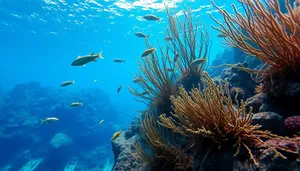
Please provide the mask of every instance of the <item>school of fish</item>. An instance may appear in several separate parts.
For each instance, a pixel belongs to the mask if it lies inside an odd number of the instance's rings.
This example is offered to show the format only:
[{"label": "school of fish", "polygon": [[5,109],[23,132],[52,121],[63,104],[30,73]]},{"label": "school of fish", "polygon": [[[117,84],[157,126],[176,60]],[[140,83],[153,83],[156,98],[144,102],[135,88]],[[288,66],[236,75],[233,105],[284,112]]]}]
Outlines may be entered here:
[{"label": "school of fish", "polygon": [[[97,62],[97,58],[103,60],[104,58],[102,55],[102,51],[95,55],[94,52],[88,55],[78,56],[71,64],[71,66],[86,66],[86,65],[91,63],[92,62]],[[200,58],[193,61],[192,61],[190,65],[193,70],[196,70],[199,65],[206,61],[206,58]],[[162,19],[152,14],[148,14],[144,16],[143,15],[143,19],[150,21],[160,22]],[[59,119],[55,117],[46,117],[45,119],[41,119],[41,124],[55,123],[55,122],[59,121]],[[145,49],[143,53],[140,56],[144,58],[154,54],[156,50],[155,46],[154,48]],[[83,102],[82,102],[75,101],[70,104],[70,108],[74,108],[83,107]],[[62,82],[60,86],[63,87],[67,87],[73,84],[75,84],[75,80],[69,80]],[[135,35],[136,36],[140,38],[148,39],[150,35],[140,32],[136,32]],[[174,65],[175,65],[181,55],[178,51],[173,57],[173,61]],[[111,140],[114,140],[118,138],[122,132],[123,131],[119,131],[115,133],[112,136]],[[120,58],[114,58],[113,61],[115,63],[124,63],[125,61],[124,59]],[[143,78],[134,77],[133,83],[143,82]],[[167,35],[164,39],[166,42],[173,41],[173,38]],[[177,71],[173,68],[166,68],[166,72],[171,72],[173,73]],[[119,94],[124,84],[120,84],[117,88],[117,94]],[[220,34],[216,37],[222,38],[226,38],[228,36],[225,34]],[[139,95],[144,96],[149,95],[149,92],[145,91]],[[97,83],[99,79],[95,79],[92,83]],[[104,120],[100,120],[99,125],[103,124]]]}]

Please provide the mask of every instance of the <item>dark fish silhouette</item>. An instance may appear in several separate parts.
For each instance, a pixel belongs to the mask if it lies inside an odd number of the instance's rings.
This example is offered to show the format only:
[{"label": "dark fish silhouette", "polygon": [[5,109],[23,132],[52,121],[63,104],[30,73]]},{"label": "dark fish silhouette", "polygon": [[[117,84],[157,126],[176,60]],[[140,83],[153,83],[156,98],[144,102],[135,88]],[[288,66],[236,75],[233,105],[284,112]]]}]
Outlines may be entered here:
[{"label": "dark fish silhouette", "polygon": [[148,14],[143,17],[143,18],[147,20],[156,21],[160,21],[163,19],[161,18],[160,18],[152,14]]},{"label": "dark fish silhouette", "polygon": [[147,56],[157,50],[155,49],[157,48],[151,48],[146,50],[145,50],[141,56],[142,57],[146,57]]},{"label": "dark fish silhouette", "polygon": [[101,51],[98,55],[94,55],[94,53],[90,54],[91,55],[82,56],[78,56],[78,58],[73,61],[71,65],[74,66],[85,66],[87,63],[92,62],[96,62],[97,57],[98,58],[103,59],[102,54],[102,53]]},{"label": "dark fish silhouette", "polygon": [[118,87],[117,92],[118,94],[122,88],[123,85],[122,84]]},{"label": "dark fish silhouette", "polygon": [[141,32],[137,32],[134,34],[138,37],[144,38],[148,38],[150,36],[148,35],[147,35]]}]

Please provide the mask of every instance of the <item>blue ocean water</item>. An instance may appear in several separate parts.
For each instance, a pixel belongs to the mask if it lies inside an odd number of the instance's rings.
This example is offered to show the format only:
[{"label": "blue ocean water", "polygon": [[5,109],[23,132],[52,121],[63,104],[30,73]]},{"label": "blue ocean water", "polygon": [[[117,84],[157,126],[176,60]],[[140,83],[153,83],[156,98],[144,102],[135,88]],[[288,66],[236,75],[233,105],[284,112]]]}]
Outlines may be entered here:
[{"label": "blue ocean water", "polygon": [[[189,1],[179,0],[160,1],[154,0],[140,0],[134,1],[119,0],[0,0],[0,57],[1,61],[0,70],[1,86],[0,96],[0,134],[0,170],[20,170],[30,162],[37,165],[35,170],[66,170],[68,165],[76,165],[76,170],[110,170],[114,160],[110,144],[112,134],[117,131],[126,129],[134,117],[138,114],[137,110],[145,109],[145,105],[134,100],[132,96],[127,90],[127,86],[132,85],[132,74],[137,72],[138,67],[136,60],[146,48],[144,40],[135,36],[134,32],[143,32],[150,35],[150,42],[155,45],[159,39],[162,43],[167,23],[167,16],[164,4],[168,5],[175,16],[182,17],[182,11],[189,7],[195,17],[200,20],[210,29],[212,46],[210,56],[211,62],[223,49],[215,31],[209,27],[213,22],[209,16],[209,14],[219,17],[210,1],[190,0]],[[105,60],[99,60],[84,67],[71,66],[72,61],[79,56],[93,53],[97,54],[101,51]],[[229,0],[216,0],[217,5],[232,12],[231,3],[237,2]],[[60,120],[54,124],[40,125],[39,120],[50,116],[56,117]],[[160,22],[145,21],[142,17],[147,14],[154,14],[164,19]],[[84,106],[70,110],[69,104],[75,101],[82,101]],[[75,80],[75,84],[61,89],[60,84],[68,80]],[[126,63],[114,63],[113,59],[118,57],[124,59]],[[121,92],[117,94],[117,88],[122,84],[123,86]],[[101,119],[105,120],[102,125],[98,124]],[[98,82],[94,83],[97,78]]]}]

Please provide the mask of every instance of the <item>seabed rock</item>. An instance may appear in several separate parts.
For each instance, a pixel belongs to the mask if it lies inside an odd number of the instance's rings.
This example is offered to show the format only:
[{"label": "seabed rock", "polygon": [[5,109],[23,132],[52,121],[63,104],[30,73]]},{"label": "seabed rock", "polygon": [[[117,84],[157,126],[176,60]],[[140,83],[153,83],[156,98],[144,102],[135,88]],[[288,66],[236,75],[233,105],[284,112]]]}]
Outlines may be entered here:
[{"label": "seabed rock", "polygon": [[272,132],[274,134],[282,134],[283,128],[283,117],[276,113],[272,112],[260,112],[262,113],[258,113],[254,114],[252,122],[252,124],[258,124],[262,126],[261,130],[268,130]]},{"label": "seabed rock", "polygon": [[127,140],[124,133],[121,133],[119,137],[112,141],[112,146],[113,152],[115,156],[115,163],[113,169],[113,171],[139,171],[145,171],[147,166],[136,158],[134,156],[132,151],[134,142],[138,139],[138,135],[135,135],[128,139]]},{"label": "seabed rock", "polygon": [[67,135],[62,133],[59,133],[55,134],[55,135],[50,142],[50,143],[54,148],[58,148],[62,146],[66,146],[72,144],[72,139]]}]

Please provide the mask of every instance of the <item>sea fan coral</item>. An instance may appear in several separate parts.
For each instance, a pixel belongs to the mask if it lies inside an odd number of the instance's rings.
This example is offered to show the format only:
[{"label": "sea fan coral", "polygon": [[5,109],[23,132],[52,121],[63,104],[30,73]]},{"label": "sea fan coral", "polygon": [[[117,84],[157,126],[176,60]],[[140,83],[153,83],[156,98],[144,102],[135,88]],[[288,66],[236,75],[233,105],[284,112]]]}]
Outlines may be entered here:
[{"label": "sea fan coral", "polygon": [[286,7],[288,10],[288,14],[282,13],[280,10],[280,6],[277,0],[270,0],[265,3],[263,1],[245,0],[239,0],[239,1],[243,7],[245,15],[237,11],[236,5],[232,5],[236,14],[231,16],[227,11],[217,7],[215,3],[213,4],[224,18],[224,22],[221,22],[212,17],[213,20],[218,24],[219,28],[215,27],[214,28],[219,31],[224,35],[225,35],[224,42],[232,47],[236,47],[248,54],[254,56],[264,62],[265,64],[258,73],[262,73],[262,78],[274,74],[282,74],[285,76],[289,76],[299,74],[300,62],[300,43],[299,28],[300,24],[299,19],[299,1],[295,2],[293,7],[289,6],[288,0],[286,0]]},{"label": "sea fan coral", "polygon": [[[250,147],[255,146],[257,142],[270,146],[262,140],[276,138],[279,136],[270,133],[269,131],[263,131],[259,130],[260,126],[251,124],[253,114],[250,112],[246,114],[246,104],[242,101],[236,103],[238,104],[237,108],[234,107],[230,96],[230,92],[227,85],[222,85],[216,86],[211,78],[205,73],[203,73],[202,83],[204,88],[201,92],[201,88],[193,89],[190,93],[186,92],[184,88],[181,87],[179,96],[172,96],[171,99],[174,110],[173,117],[168,117],[165,115],[160,115],[160,124],[176,132],[186,136],[192,139],[197,139],[202,138],[210,140],[220,148],[229,142],[236,150],[235,155],[238,155],[241,147],[245,147],[254,163],[258,166],[258,164],[251,152]],[[274,148],[272,148],[275,153],[283,157],[283,155]]]},{"label": "sea fan coral", "polygon": [[[166,43],[167,47],[165,51],[159,43],[156,52],[151,54],[147,57],[136,59],[139,66],[139,70],[138,74],[134,76],[135,82],[142,91],[133,87],[129,87],[129,91],[134,95],[136,99],[152,106],[158,110],[158,113],[167,113],[171,110],[170,105],[171,107],[170,95],[177,95],[177,88],[179,84],[183,85],[185,88],[192,87],[194,83],[197,85],[200,80],[200,73],[205,70],[210,50],[210,45],[211,45],[208,31],[201,25],[193,25],[193,18],[190,11],[185,12],[185,17],[183,21],[181,21],[170,13],[169,9],[167,8],[169,25],[166,34],[169,39]],[[150,44],[148,38],[145,40],[147,49],[154,48]],[[170,56],[170,50],[174,55],[173,60]]]}]

